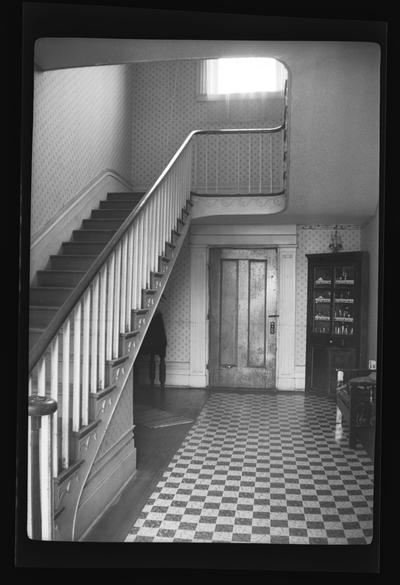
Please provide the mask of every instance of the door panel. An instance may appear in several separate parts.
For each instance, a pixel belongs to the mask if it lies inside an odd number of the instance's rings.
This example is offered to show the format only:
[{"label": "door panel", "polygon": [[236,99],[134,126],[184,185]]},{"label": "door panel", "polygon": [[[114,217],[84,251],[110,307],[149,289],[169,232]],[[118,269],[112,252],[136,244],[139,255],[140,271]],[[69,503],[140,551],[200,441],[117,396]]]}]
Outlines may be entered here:
[{"label": "door panel", "polygon": [[237,310],[238,296],[238,262],[234,260],[222,260],[221,267],[221,297],[225,301],[221,303],[220,332],[220,365],[224,366],[231,365],[237,365],[237,320],[238,314]]},{"label": "door panel", "polygon": [[274,388],[275,382],[276,329],[270,332],[271,314],[275,322],[276,306],[276,249],[246,249],[216,248],[210,250],[210,353],[209,358],[210,382],[211,386],[223,386],[249,388]]}]

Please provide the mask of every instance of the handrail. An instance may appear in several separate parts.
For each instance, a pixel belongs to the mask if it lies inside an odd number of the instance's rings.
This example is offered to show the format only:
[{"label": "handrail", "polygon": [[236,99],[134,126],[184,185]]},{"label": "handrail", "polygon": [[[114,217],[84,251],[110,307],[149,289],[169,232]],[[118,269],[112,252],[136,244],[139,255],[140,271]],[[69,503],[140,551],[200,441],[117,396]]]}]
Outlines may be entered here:
[{"label": "handrail", "polygon": [[224,134],[250,134],[261,133],[266,134],[279,132],[285,128],[285,121],[278,126],[267,128],[219,129],[214,129],[192,130],[188,135],[154,183],[145,194],[134,210],[127,217],[115,233],[107,243],[71,294],[60,308],[39,339],[37,343],[32,349],[29,355],[29,372],[33,369],[37,363],[49,346],[52,340],[63,324],[66,318],[70,313],[84,293],[91,284],[94,277],[106,261],[112,251],[124,235],[130,226],[149,201],[153,193],[166,177],[176,161],[181,155],[193,138],[197,135]]}]

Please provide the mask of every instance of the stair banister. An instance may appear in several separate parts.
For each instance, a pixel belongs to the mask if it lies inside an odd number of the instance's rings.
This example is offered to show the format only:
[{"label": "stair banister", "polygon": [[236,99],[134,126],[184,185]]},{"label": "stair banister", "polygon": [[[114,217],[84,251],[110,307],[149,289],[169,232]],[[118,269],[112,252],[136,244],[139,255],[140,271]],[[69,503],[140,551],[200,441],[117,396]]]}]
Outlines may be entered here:
[{"label": "stair banister", "polygon": [[[64,471],[74,462],[70,460],[72,431],[76,433],[89,424],[89,397],[107,388],[106,362],[119,357],[120,334],[130,331],[132,311],[142,308],[142,290],[149,288],[150,273],[155,271],[158,259],[163,253],[166,242],[170,242],[171,230],[178,228],[177,221],[190,196],[192,143],[195,137],[200,135],[269,134],[282,131],[284,124],[273,128],[249,129],[193,130],[187,137],[159,177],[111,238],[56,314],[29,354],[30,391],[35,383],[38,395],[45,395],[46,373],[51,372],[51,398],[58,400],[58,353],[60,348],[61,360],[61,396],[59,402],[61,441],[60,446],[61,466]],[[53,439],[56,451],[50,464],[51,475],[56,478],[59,472],[57,415],[52,415],[53,430],[47,435]],[[51,508],[51,503],[45,501],[49,494],[42,494],[42,508]],[[87,478],[94,460],[87,463],[83,475]],[[51,349],[49,370],[46,356],[47,349]],[[76,514],[75,510],[72,533],[74,533]],[[69,396],[72,387],[72,402]],[[72,417],[72,430],[69,424]]]}]

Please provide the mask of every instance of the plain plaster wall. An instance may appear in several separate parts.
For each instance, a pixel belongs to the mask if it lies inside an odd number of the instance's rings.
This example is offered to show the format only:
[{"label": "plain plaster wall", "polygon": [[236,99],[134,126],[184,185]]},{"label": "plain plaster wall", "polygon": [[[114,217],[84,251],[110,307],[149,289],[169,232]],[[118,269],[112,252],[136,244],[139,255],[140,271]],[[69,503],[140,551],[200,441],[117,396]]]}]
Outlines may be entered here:
[{"label": "plain plaster wall", "polygon": [[378,300],[379,278],[379,208],[369,222],[362,226],[361,233],[361,249],[369,252],[369,294],[368,317],[368,340],[367,359],[377,360],[377,339],[378,317]]}]

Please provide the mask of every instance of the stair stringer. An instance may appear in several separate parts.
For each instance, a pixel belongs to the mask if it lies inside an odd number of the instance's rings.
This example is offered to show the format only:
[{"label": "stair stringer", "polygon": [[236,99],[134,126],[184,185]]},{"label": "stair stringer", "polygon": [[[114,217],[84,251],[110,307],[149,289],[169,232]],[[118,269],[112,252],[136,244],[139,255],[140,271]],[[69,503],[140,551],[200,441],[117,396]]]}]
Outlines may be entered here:
[{"label": "stair stringer", "polygon": [[97,424],[90,423],[87,427],[88,431],[82,428],[76,438],[75,462],[58,477],[54,481],[54,496],[53,501],[54,513],[54,540],[63,541],[77,540],[76,530],[80,503],[82,495],[109,425],[111,421],[133,366],[148,327],[181,249],[189,228],[192,203],[188,200],[186,206],[182,211],[182,217],[180,233],[169,253],[169,261],[162,269],[163,275],[156,289],[145,301],[146,309],[137,321],[136,334],[125,340],[121,334],[120,353],[124,354],[108,362],[107,384],[106,388],[90,395],[92,418]]}]

